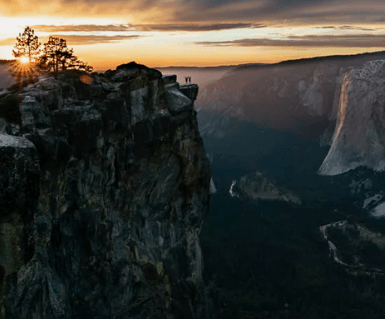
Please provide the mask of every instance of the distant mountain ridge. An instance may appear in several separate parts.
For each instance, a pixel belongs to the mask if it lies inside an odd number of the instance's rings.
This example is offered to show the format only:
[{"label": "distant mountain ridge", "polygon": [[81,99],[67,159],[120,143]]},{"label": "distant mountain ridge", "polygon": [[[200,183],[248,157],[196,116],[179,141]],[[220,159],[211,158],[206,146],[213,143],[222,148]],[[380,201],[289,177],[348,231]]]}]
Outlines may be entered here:
[{"label": "distant mountain ridge", "polygon": [[258,122],[268,126],[300,129],[304,125],[316,117],[328,120],[337,115],[332,113],[332,107],[335,97],[336,88],[340,85],[343,75],[351,67],[360,66],[371,60],[385,59],[385,51],[349,56],[335,56],[285,61],[275,64],[255,66],[241,66],[231,70],[220,79],[201,89],[200,96],[196,104],[196,108],[228,115],[251,121]]}]

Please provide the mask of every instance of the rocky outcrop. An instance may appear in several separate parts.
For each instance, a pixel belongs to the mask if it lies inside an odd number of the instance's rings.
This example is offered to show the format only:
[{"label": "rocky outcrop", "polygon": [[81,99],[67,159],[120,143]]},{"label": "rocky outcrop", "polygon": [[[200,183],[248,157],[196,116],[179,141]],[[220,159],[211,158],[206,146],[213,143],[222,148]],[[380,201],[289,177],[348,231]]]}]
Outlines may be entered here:
[{"label": "rocky outcrop", "polygon": [[[276,186],[264,176],[259,172],[253,172],[248,174],[241,177],[239,183],[239,188],[242,195],[247,197],[253,200],[258,200],[279,201],[290,202],[296,204],[301,204],[300,198],[296,196],[291,192]],[[234,191],[231,188],[230,193]]]},{"label": "rocky outcrop", "polygon": [[189,98],[195,101],[197,97],[198,93],[198,86],[194,84],[189,84],[187,85],[180,85],[180,91]]},{"label": "rocky outcrop", "polygon": [[328,154],[318,172],[323,175],[335,175],[343,173],[360,166],[365,166],[377,171],[383,171],[385,168],[385,116],[384,112],[385,102],[385,93],[384,89],[385,81],[385,60],[378,60],[365,63],[362,67],[353,69],[346,73],[342,83],[338,104],[337,122],[332,139],[332,143]]},{"label": "rocky outcrop", "polygon": [[38,82],[25,88],[22,93],[20,124],[11,124],[0,118],[0,179],[0,234],[1,318],[45,318],[205,318],[209,317],[209,303],[205,293],[202,277],[203,262],[198,235],[209,206],[210,168],[199,133],[192,99],[187,98],[196,96],[197,86],[191,86],[180,92],[175,77],[162,78],[161,72],[131,62],[103,74],[64,73],[56,80],[50,76],[40,77]]}]

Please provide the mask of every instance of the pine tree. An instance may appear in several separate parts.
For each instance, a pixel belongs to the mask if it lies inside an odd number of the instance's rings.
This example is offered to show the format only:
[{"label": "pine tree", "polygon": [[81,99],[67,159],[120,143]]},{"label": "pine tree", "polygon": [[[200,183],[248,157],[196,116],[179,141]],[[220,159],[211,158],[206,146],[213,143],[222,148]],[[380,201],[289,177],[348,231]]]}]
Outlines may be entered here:
[{"label": "pine tree", "polygon": [[20,57],[24,57],[22,56],[28,57],[29,61],[29,62],[33,62],[37,61],[38,57],[40,54],[40,50],[39,48],[41,44],[38,41],[38,37],[34,35],[34,30],[31,29],[27,26],[22,34],[19,33],[19,37],[16,38],[17,42],[14,48],[13,52],[13,56],[17,58]]},{"label": "pine tree", "polygon": [[59,70],[63,71],[73,69],[86,71],[91,73],[92,67],[81,61],[77,59],[77,57],[73,55],[73,49],[70,49],[67,47],[66,40],[53,37],[50,37],[48,42],[44,44],[44,48],[40,59],[41,63],[45,67],[48,72],[52,72],[56,77]]},{"label": "pine tree", "polygon": [[[38,37],[34,35],[34,31],[27,26],[22,34],[19,33],[19,37],[16,37],[17,43],[16,43],[12,52],[13,56],[20,59],[17,60],[12,62],[11,65],[13,68],[10,74],[15,78],[16,84],[11,87],[13,89],[20,90],[23,86],[36,81],[37,77],[40,73],[36,63],[39,61],[40,51],[40,45],[41,45],[38,41]],[[24,61],[20,60],[23,58],[28,58],[28,63],[21,63]]]}]

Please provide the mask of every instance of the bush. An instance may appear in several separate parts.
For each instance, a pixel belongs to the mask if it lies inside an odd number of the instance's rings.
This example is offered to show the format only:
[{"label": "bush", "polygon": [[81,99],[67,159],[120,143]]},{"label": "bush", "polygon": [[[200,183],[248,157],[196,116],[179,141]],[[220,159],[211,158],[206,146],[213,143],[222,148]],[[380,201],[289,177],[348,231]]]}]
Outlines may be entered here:
[{"label": "bush", "polygon": [[0,118],[3,118],[9,122],[15,124],[21,124],[21,113],[19,108],[20,102],[21,104],[22,99],[19,95],[15,94],[8,94],[0,99]]}]

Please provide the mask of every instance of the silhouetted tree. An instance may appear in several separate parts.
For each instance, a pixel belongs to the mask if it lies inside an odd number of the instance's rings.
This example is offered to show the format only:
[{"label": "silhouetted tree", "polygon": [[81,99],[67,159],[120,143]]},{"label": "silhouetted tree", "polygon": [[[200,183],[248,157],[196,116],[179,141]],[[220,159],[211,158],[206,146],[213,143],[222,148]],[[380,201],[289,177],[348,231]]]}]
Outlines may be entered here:
[{"label": "silhouetted tree", "polygon": [[49,41],[44,44],[43,50],[40,49],[41,43],[38,42],[38,37],[34,35],[34,31],[28,27],[26,27],[23,33],[16,38],[17,42],[12,53],[17,58],[27,57],[28,59],[27,63],[18,58],[10,64],[13,68],[11,75],[15,78],[16,84],[8,88],[13,91],[19,90],[27,84],[35,82],[40,74],[48,74],[53,73],[56,79],[59,70],[77,70],[81,71],[92,72],[93,68],[86,63],[80,61],[77,57],[73,55],[73,49],[67,48],[66,40],[53,37],[49,37]]},{"label": "silhouetted tree", "polygon": [[85,63],[77,59],[77,57],[73,55],[73,49],[70,49],[67,47],[66,40],[53,37],[50,37],[48,42],[44,44],[44,48],[41,55],[40,60],[40,65],[44,68],[49,72],[53,72],[56,77],[59,70],[63,71],[73,69],[86,71],[91,72],[93,68]]},{"label": "silhouetted tree", "polygon": [[27,26],[22,34],[19,33],[19,37],[16,38],[17,42],[14,48],[13,52],[13,56],[17,58],[20,57],[24,57],[22,56],[28,57],[30,63],[31,62],[35,62],[40,54],[40,50],[39,48],[41,44],[38,41],[38,37],[34,35],[34,30],[31,29]]},{"label": "silhouetted tree", "polygon": [[[35,81],[40,72],[37,67],[37,64],[39,60],[40,53],[40,45],[41,45],[38,41],[38,37],[34,35],[34,31],[27,26],[22,34],[19,33],[19,37],[16,37],[17,43],[16,43],[12,52],[13,56],[21,59],[17,59],[11,63],[12,68],[11,75],[15,78],[16,84],[11,88],[14,90],[20,89],[27,84]],[[28,63],[22,63],[21,58],[28,58]]]}]

